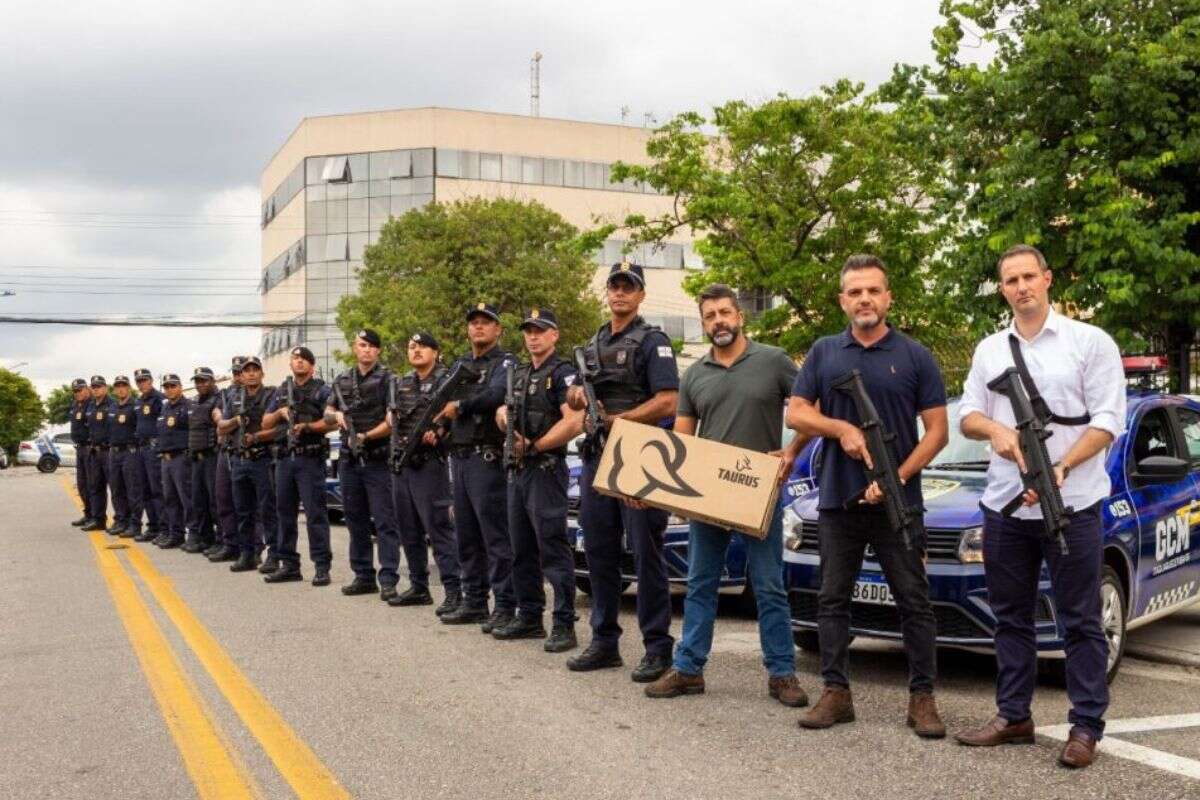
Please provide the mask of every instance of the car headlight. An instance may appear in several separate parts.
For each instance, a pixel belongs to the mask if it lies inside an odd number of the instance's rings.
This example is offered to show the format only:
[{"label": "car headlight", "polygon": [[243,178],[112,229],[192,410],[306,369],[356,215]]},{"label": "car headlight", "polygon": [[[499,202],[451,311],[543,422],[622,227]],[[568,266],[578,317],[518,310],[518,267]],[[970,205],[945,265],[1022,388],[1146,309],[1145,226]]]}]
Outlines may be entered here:
[{"label": "car headlight", "polygon": [[984,559],[983,552],[983,531],[981,527],[966,529],[960,536],[957,555],[960,561],[964,563],[983,563]]},{"label": "car headlight", "polygon": [[796,553],[800,550],[802,542],[801,531],[802,520],[789,506],[782,512],[781,522],[784,535],[784,544],[785,548]]}]

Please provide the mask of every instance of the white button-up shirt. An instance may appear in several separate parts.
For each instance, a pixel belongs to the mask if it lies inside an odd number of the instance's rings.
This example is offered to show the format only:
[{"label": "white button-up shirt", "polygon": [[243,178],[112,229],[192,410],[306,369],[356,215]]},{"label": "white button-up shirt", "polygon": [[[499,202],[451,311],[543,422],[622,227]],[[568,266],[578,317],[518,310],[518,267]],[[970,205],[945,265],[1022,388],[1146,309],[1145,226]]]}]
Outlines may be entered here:
[{"label": "white button-up shirt", "polygon": [[[998,422],[1015,428],[1015,419],[1009,399],[987,388],[987,383],[1014,364],[1009,343],[1009,333],[1016,334],[1029,373],[1052,412],[1062,417],[1092,416],[1088,425],[1068,426],[1051,422],[1046,428],[1053,433],[1045,442],[1052,463],[1060,460],[1090,426],[1111,433],[1115,439],[1124,431],[1126,414],[1126,387],[1119,349],[1111,337],[1100,328],[1057,314],[1052,307],[1042,329],[1030,340],[1023,339],[1014,324],[986,338],[976,347],[958,411],[959,425],[971,412],[978,412]],[[1108,496],[1112,490],[1105,466],[1106,450],[1073,467],[1061,490],[1064,504],[1079,511]],[[1017,464],[993,453],[990,458],[986,487],[981,503],[997,513],[1015,496],[1024,490]],[[1041,519],[1040,505],[1022,506],[1014,515],[1022,519]]]}]

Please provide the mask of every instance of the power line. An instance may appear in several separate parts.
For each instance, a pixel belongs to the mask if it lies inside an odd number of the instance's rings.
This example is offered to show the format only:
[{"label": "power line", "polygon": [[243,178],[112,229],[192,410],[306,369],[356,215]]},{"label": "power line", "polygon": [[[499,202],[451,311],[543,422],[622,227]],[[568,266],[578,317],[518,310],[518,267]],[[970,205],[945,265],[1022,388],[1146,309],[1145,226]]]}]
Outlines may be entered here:
[{"label": "power line", "polygon": [[261,320],[242,321],[224,320],[139,319],[35,317],[0,316],[0,324],[61,325],[91,326],[140,327],[205,328],[290,328],[298,326],[309,328],[338,328],[336,324],[298,322],[292,321],[284,322]]},{"label": "power line", "polygon": [[210,214],[186,214],[151,212],[80,211],[63,211],[32,209],[0,209],[0,214],[32,214],[62,216],[102,216],[125,217],[211,218],[224,218],[229,217],[258,219],[259,215],[253,214],[214,213]]}]

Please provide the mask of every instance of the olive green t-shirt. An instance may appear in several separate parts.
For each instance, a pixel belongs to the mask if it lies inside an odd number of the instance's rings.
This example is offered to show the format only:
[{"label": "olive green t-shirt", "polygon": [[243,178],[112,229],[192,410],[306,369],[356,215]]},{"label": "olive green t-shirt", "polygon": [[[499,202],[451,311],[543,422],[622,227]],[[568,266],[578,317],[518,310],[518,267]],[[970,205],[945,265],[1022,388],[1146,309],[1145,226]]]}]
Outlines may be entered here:
[{"label": "olive green t-shirt", "polygon": [[679,390],[678,415],[697,418],[699,437],[762,452],[776,451],[781,447],[784,409],[798,370],[796,365],[783,349],[747,340],[746,350],[731,366],[725,367],[712,358],[711,350],[684,373]]}]

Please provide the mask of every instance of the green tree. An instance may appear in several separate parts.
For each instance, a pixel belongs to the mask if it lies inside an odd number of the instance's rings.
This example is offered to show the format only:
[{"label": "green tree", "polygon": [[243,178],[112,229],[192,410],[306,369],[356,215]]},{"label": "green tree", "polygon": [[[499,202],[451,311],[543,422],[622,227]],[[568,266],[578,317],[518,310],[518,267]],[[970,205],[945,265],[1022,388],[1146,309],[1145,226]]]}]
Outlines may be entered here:
[{"label": "green tree", "polygon": [[[687,277],[684,287],[694,294],[706,283],[720,280],[744,291],[759,290],[785,301],[751,322],[754,334],[796,353],[807,349],[815,339],[843,328],[846,320],[837,302],[841,264],[850,253],[872,252],[888,263],[895,303],[891,319],[931,344],[962,336],[963,322],[952,316],[953,298],[928,292],[942,231],[928,209],[941,180],[940,164],[928,154],[926,109],[914,105],[888,110],[858,85],[842,81],[807,98],[778,97],[755,106],[737,100],[715,108],[710,119],[692,111],[675,117],[652,136],[647,149],[651,165],[615,165],[612,179],[636,178],[677,199],[670,212],[656,217],[630,215],[624,222],[635,241],[658,242],[680,231],[692,231],[707,268]],[[703,132],[706,125],[715,126],[715,136]]]},{"label": "green tree", "polygon": [[596,269],[576,230],[557,213],[537,203],[502,199],[471,199],[448,204],[432,204],[387,222],[376,245],[366,248],[357,294],[345,297],[338,308],[338,323],[351,341],[354,331],[365,326],[375,328],[384,339],[384,359],[394,367],[404,366],[407,337],[417,330],[428,330],[439,339],[447,358],[467,350],[464,315],[468,306],[485,301],[498,304],[505,329],[503,346],[519,353],[524,348],[518,326],[530,307],[552,307],[560,321],[561,350],[588,339],[600,323],[600,303],[589,287]]},{"label": "green tree", "polygon": [[73,392],[68,384],[64,384],[52,390],[45,402],[46,412],[48,422],[55,425],[64,424],[69,421],[71,406],[73,402]]},{"label": "green tree", "polygon": [[26,377],[8,370],[0,369],[0,446],[11,453],[21,441],[30,437],[38,431],[45,419],[45,410],[32,384]]},{"label": "green tree", "polygon": [[[958,268],[945,274],[961,293],[969,294],[994,277],[996,255],[1016,242],[1032,243],[1044,251],[1056,275],[1056,297],[1090,314],[1126,347],[1163,342],[1175,359],[1182,344],[1194,341],[1200,326],[1200,17],[1200,0],[943,0],[943,21],[934,31],[935,65],[925,68],[899,67],[885,94],[930,121],[937,152],[943,154],[950,179],[938,206],[954,235],[946,255]],[[994,59],[978,65],[981,41],[996,49]]]}]

